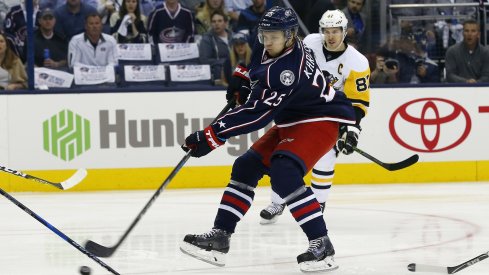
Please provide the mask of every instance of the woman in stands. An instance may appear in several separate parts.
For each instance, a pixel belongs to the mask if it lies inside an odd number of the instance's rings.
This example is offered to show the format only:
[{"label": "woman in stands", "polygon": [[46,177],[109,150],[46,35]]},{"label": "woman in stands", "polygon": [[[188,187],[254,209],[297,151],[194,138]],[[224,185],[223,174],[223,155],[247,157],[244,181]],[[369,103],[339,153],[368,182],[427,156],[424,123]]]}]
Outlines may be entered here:
[{"label": "woman in stands", "polygon": [[7,45],[7,40],[4,34],[0,32],[0,89],[6,90],[10,90],[25,89],[27,86],[27,76],[22,62]]},{"label": "woman in stands", "polygon": [[118,43],[147,43],[148,39],[146,26],[147,24],[147,20],[145,16],[141,14],[141,10],[139,0],[123,0],[122,4],[118,13],[113,13],[110,19],[111,31]]},{"label": "woman in stands", "polygon": [[248,66],[251,60],[251,49],[249,45],[247,36],[241,33],[236,33],[238,34],[234,34],[231,40],[231,45],[229,57],[225,62],[223,71],[224,75],[224,79],[225,83],[229,83],[231,79],[234,68],[239,64],[246,67]]},{"label": "woman in stands", "polygon": [[197,34],[203,34],[211,30],[211,16],[214,12],[218,10],[227,16],[228,16],[225,6],[224,0],[206,0],[201,6],[197,8],[196,16],[196,30]]}]

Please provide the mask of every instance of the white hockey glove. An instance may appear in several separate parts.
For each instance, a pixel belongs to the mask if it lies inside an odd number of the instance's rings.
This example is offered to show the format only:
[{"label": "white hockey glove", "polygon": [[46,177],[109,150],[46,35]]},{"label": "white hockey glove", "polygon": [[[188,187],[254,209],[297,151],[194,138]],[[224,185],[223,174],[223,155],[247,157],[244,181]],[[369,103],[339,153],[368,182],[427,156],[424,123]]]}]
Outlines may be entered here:
[{"label": "white hockey glove", "polygon": [[336,145],[339,152],[348,155],[354,152],[354,147],[357,147],[359,135],[361,131],[361,127],[358,125],[341,125],[339,131],[340,131],[339,138],[337,141]]}]

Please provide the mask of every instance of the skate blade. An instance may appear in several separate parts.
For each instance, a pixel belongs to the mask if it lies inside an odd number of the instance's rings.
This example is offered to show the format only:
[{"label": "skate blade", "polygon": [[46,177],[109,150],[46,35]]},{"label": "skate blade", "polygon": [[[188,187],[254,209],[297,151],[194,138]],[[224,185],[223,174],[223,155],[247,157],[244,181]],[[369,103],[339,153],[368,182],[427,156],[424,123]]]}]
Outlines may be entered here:
[{"label": "skate blade", "polygon": [[269,220],[267,219],[261,218],[260,223],[262,225],[266,225],[273,224],[277,222],[278,218],[281,215],[278,215],[273,218]]},{"label": "skate blade", "polygon": [[339,268],[339,266],[335,263],[334,258],[330,256],[331,257],[327,257],[323,260],[319,261],[309,261],[300,263],[300,270],[304,273],[325,272],[327,272],[335,270]]},{"label": "skate blade", "polygon": [[225,266],[226,258],[226,254],[221,252],[215,251],[207,251],[191,244],[186,242],[182,242],[180,246],[180,249],[183,253],[200,260],[213,265],[221,267]]}]

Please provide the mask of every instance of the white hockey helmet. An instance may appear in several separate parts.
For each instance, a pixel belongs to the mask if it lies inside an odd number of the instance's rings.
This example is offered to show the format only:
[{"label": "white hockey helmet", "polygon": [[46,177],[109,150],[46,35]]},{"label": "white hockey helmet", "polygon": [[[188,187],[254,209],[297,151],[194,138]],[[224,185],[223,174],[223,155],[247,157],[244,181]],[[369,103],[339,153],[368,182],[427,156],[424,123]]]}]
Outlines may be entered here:
[{"label": "white hockey helmet", "polygon": [[324,13],[319,21],[319,32],[322,33],[324,28],[335,28],[339,27],[342,28],[344,37],[346,37],[347,31],[347,27],[348,21],[344,13],[340,10],[336,9],[337,10],[329,10]]}]

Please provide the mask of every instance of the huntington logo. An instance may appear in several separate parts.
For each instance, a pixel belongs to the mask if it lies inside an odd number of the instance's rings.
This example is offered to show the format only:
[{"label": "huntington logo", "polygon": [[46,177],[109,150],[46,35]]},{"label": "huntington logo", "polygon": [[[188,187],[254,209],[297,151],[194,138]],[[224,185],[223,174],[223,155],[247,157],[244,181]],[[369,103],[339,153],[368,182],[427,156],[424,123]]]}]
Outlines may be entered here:
[{"label": "huntington logo", "polygon": [[90,149],[90,122],[87,120],[69,110],[64,110],[43,122],[43,126],[44,150],[66,161],[70,161],[84,152]]}]

